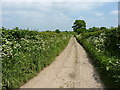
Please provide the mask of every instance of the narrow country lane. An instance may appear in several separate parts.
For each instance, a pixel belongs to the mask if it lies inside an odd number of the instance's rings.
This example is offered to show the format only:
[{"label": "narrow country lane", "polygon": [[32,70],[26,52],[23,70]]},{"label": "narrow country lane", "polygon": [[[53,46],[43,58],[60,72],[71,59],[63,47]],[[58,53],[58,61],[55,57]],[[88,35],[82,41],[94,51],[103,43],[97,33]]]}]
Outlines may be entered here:
[{"label": "narrow country lane", "polygon": [[69,43],[63,52],[58,56],[54,62],[43,70],[36,76],[32,79],[22,86],[20,87],[23,88],[103,88],[103,85],[102,85],[98,75],[97,74],[95,69],[91,62],[82,46],[78,43],[74,37],[72,37],[69,42]]}]

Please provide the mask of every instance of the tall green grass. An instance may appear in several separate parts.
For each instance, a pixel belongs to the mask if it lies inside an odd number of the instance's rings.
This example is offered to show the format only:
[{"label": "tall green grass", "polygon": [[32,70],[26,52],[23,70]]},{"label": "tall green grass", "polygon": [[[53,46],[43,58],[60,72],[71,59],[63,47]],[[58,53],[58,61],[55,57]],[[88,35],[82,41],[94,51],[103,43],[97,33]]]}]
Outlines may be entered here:
[{"label": "tall green grass", "polygon": [[86,33],[82,33],[81,35],[77,36],[76,37],[79,43],[83,45],[84,49],[85,48],[89,55],[92,59],[97,69],[100,74],[101,78],[103,82],[107,88],[120,88],[120,31],[116,29],[110,29],[112,30],[102,31],[104,30],[100,31],[102,30],[99,31]]},{"label": "tall green grass", "polygon": [[3,73],[2,80],[2,88],[5,89],[14,88],[18,88],[38,73],[45,67],[49,65],[52,61],[54,61],[56,56],[66,47],[71,36],[72,35],[68,32],[54,33],[56,32],[42,32],[23,30],[15,30],[17,29],[9,30],[3,29],[2,32],[2,47],[1,45],[2,51],[2,75]]}]

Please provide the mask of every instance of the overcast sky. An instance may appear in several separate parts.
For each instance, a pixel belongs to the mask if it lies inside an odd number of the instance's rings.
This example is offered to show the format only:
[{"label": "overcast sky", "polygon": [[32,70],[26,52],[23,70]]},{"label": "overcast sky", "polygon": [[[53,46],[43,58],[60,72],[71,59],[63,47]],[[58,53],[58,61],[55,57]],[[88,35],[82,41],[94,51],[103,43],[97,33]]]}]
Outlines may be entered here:
[{"label": "overcast sky", "polygon": [[99,27],[103,26],[110,27],[116,27],[118,24],[118,5],[117,1],[119,0],[100,0],[99,2],[94,0],[85,0],[81,2],[80,0],[39,0],[3,0],[2,3],[2,15],[0,12],[0,16],[2,16],[0,19],[1,21],[2,19],[2,26],[6,27],[7,28],[13,28],[17,26],[18,27],[22,28],[39,29],[40,31],[47,30],[53,30],[57,29],[64,30],[72,30],[72,28],[71,28],[73,24],[76,19],[80,19],[85,20],[87,24],[87,28],[93,27],[94,26]]}]

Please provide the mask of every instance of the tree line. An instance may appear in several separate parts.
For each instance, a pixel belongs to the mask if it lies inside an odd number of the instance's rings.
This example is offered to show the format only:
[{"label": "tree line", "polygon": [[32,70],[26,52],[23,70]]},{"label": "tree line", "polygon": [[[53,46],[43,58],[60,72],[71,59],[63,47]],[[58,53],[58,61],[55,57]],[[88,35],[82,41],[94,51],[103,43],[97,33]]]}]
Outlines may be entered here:
[{"label": "tree line", "polygon": [[[78,34],[86,32],[92,32],[100,30],[110,30],[108,29],[110,28],[104,27],[94,27],[87,29],[86,28],[86,22],[83,20],[75,20],[75,22],[74,22],[72,27],[74,32],[76,32]],[[120,25],[117,27],[111,27],[110,29],[116,29],[120,29]]]}]

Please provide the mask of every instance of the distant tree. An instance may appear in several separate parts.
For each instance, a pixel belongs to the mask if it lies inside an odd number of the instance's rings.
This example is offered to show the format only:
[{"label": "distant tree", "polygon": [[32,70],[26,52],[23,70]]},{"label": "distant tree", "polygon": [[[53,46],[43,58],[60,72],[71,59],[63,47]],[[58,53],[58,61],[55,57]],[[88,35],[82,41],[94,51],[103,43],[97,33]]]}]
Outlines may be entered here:
[{"label": "distant tree", "polygon": [[76,20],[73,25],[72,27],[75,33],[76,31],[78,34],[84,32],[82,31],[86,30],[86,22],[83,20]]},{"label": "distant tree", "polygon": [[114,27],[110,27],[110,29],[114,29]]},{"label": "distant tree", "polygon": [[50,30],[45,31],[48,32],[50,32]]},{"label": "distant tree", "polygon": [[60,33],[60,30],[58,29],[55,30],[56,33]]},{"label": "distant tree", "polygon": [[4,27],[2,27],[2,30],[6,30],[6,28]]},{"label": "distant tree", "polygon": [[118,30],[120,30],[120,25],[118,25]]},{"label": "distant tree", "polygon": [[69,32],[67,30],[64,32]]},{"label": "distant tree", "polygon": [[104,27],[100,27],[100,30],[106,30],[108,28]]},{"label": "distant tree", "polygon": [[87,31],[86,30],[85,28],[80,28],[75,31],[79,34]]},{"label": "distant tree", "polygon": [[13,29],[18,30],[19,30],[19,27],[16,27]]},{"label": "distant tree", "polygon": [[99,29],[99,27],[91,27],[93,28],[89,28],[90,33],[91,32],[98,31]]}]

